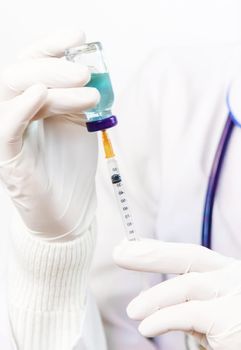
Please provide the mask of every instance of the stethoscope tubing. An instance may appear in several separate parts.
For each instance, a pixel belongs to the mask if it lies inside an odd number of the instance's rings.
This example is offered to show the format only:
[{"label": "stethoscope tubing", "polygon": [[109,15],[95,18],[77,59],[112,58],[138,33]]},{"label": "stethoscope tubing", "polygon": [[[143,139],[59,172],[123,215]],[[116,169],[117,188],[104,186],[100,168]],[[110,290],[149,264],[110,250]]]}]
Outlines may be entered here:
[{"label": "stethoscope tubing", "polygon": [[213,162],[210,174],[206,193],[204,209],[203,216],[202,230],[201,241],[202,246],[211,249],[212,247],[212,231],[213,211],[214,203],[218,186],[220,179],[223,165],[234,126],[233,119],[231,113],[229,113],[216,151]]}]

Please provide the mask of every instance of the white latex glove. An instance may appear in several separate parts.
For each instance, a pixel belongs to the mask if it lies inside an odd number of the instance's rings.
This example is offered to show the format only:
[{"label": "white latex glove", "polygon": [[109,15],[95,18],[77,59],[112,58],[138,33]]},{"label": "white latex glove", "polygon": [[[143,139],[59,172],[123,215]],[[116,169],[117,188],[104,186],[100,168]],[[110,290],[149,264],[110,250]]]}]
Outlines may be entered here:
[{"label": "white latex glove", "polygon": [[125,241],[114,250],[114,261],[123,268],[134,270],[170,274],[181,274],[179,276],[161,283],[143,292],[132,301],[127,308],[127,312],[130,318],[142,321],[139,327],[140,332],[145,336],[152,337],[174,330],[187,332],[196,336],[201,345],[207,349],[220,350],[241,350],[241,261],[229,258],[197,245],[178,243],[169,243],[148,239],[144,239],[138,242],[129,242]]},{"label": "white latex glove", "polygon": [[87,67],[72,63],[62,58],[65,49],[82,44],[84,40],[84,33],[73,31],[59,33],[37,43],[25,51],[18,62],[8,67],[3,73],[0,83],[0,146],[0,177],[7,191],[19,213],[27,229],[34,234],[47,239],[71,239],[82,234],[91,225],[95,213],[95,197],[94,182],[97,158],[97,139],[95,134],[89,134],[82,125],[83,117],[83,111],[96,105],[99,99],[99,93],[95,88],[83,87],[90,79],[90,73]]}]

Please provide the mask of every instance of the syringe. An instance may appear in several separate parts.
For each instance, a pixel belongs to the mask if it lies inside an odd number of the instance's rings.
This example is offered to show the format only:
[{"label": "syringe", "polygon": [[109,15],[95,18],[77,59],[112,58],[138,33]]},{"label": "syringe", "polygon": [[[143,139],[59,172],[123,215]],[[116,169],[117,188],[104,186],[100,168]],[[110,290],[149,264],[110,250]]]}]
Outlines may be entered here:
[{"label": "syringe", "polygon": [[[109,171],[114,190],[119,207],[123,223],[125,228],[126,236],[127,240],[132,241],[139,241],[141,238],[136,232],[130,208],[128,201],[127,195],[121,176],[116,158],[113,149],[111,142],[106,131],[107,130],[102,130],[102,140],[107,161]],[[142,290],[147,290],[149,287],[149,276],[145,273],[141,273],[141,282]]]},{"label": "syringe", "polygon": [[136,232],[130,208],[128,201],[127,195],[118,166],[117,160],[116,160],[112,145],[107,133],[105,129],[102,132],[102,140],[104,148],[106,158],[111,180],[117,200],[119,207],[123,223],[125,228],[126,234],[126,238],[130,241],[135,241],[140,239]]}]

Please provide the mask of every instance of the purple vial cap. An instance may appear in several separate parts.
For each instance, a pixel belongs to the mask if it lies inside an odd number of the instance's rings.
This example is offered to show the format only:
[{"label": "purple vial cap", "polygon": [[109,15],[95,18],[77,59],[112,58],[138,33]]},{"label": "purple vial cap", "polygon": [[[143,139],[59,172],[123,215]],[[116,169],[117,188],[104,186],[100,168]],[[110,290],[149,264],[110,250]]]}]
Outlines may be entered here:
[{"label": "purple vial cap", "polygon": [[87,130],[90,132],[94,132],[107,129],[115,126],[116,124],[117,126],[118,121],[116,117],[112,115],[112,116],[102,119],[94,121],[90,121],[86,122]]}]

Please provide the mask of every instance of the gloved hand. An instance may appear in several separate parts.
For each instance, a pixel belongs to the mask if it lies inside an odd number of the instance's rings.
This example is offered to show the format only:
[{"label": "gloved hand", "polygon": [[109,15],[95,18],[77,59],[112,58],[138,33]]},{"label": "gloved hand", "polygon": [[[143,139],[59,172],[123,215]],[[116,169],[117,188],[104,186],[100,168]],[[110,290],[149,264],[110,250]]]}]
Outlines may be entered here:
[{"label": "gloved hand", "polygon": [[132,270],[181,275],[157,285],[143,292],[132,301],[127,308],[127,312],[130,318],[142,321],[139,327],[140,332],[145,336],[152,337],[174,330],[188,332],[195,336],[201,345],[207,349],[220,350],[241,350],[241,261],[226,257],[200,246],[181,243],[169,243],[148,239],[144,239],[137,242],[129,242],[125,241],[114,250],[114,259],[117,264],[124,268]]},{"label": "gloved hand", "polygon": [[23,53],[18,63],[12,65],[4,71],[0,84],[0,178],[16,209],[12,222],[12,237],[9,255],[8,282],[8,313],[11,324],[11,331],[16,342],[16,348],[29,350],[52,349],[69,349],[79,342],[84,342],[85,315],[88,311],[88,278],[95,242],[96,232],[94,223],[95,213],[95,187],[94,183],[97,159],[97,136],[89,133],[83,125],[83,111],[96,105],[99,99],[98,90],[84,86],[90,78],[90,73],[87,67],[67,61],[63,57],[65,49],[83,44],[84,34],[72,31],[57,34],[35,44]]},{"label": "gloved hand", "polygon": [[94,182],[97,159],[97,142],[96,135],[88,133],[82,125],[83,121],[83,111],[96,105],[99,99],[99,93],[95,88],[83,87],[90,79],[90,73],[87,67],[72,63],[62,58],[65,49],[80,45],[85,41],[83,33],[71,31],[54,35],[45,40],[40,41],[23,52],[18,63],[10,65],[3,73],[0,83],[0,177],[20,216],[29,232],[46,239],[71,239],[82,234],[89,227],[93,220],[95,212],[95,197]]}]

